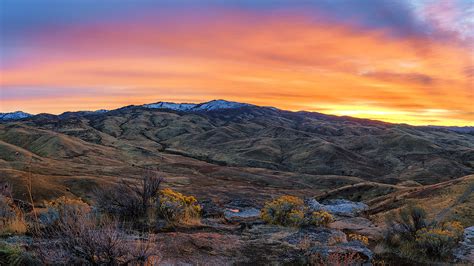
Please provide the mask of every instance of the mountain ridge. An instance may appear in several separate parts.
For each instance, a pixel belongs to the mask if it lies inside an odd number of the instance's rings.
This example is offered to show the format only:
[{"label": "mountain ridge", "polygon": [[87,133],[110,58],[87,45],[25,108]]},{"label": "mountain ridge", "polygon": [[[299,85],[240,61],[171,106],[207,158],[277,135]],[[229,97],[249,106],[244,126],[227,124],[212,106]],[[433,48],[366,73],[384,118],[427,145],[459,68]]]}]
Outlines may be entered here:
[{"label": "mountain ridge", "polygon": [[114,182],[118,179],[136,179],[142,176],[144,169],[157,169],[170,183],[198,196],[227,198],[238,197],[252,193],[258,198],[269,198],[278,194],[313,195],[317,191],[368,181],[396,185],[407,181],[427,185],[474,173],[474,135],[445,130],[399,124],[393,124],[372,120],[336,116],[307,112],[294,112],[265,107],[251,106],[204,111],[188,112],[139,106],[130,106],[104,112],[67,112],[60,115],[39,114],[22,120],[0,122],[0,174],[15,185],[22,187],[22,183],[30,168],[41,193],[37,199],[48,199],[52,194],[59,195],[67,194],[67,188],[86,198],[94,185]]},{"label": "mountain ridge", "polygon": [[16,120],[25,118],[33,116],[34,115],[21,111],[13,111],[15,112],[0,113],[0,121],[3,120]]},{"label": "mountain ridge", "polygon": [[[326,114],[317,112],[305,111],[294,111],[284,110],[269,106],[260,106],[251,104],[225,100],[223,99],[217,99],[200,103],[180,103],[161,101],[153,103],[138,105],[133,105],[125,106],[110,110],[101,109],[94,111],[67,111],[57,115],[43,113],[34,115],[20,111],[5,113],[0,113],[0,122],[24,119],[42,115],[45,116],[55,116],[63,118],[65,117],[101,114],[112,111],[116,111],[129,108],[142,108],[168,110],[182,112],[208,112],[221,110],[236,109],[247,107],[266,108],[279,111],[295,113],[302,113],[311,115],[331,117],[337,117],[342,119],[353,120],[374,121],[374,122],[398,125],[402,125],[404,123],[393,123],[377,120],[364,118],[360,118],[348,116],[339,116]],[[474,133],[474,126],[445,126],[423,125],[410,125],[415,127],[436,129],[437,130],[448,130],[459,133],[470,134]]]}]

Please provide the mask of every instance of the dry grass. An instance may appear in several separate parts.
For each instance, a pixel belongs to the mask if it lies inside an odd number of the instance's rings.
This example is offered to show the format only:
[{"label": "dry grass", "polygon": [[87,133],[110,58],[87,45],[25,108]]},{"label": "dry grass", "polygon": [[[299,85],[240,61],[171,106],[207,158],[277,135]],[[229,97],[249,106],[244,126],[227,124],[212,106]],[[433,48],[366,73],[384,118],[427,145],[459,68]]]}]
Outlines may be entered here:
[{"label": "dry grass", "polygon": [[407,189],[408,190],[393,193],[385,196],[387,202],[383,201],[371,204],[372,208],[376,212],[371,217],[382,225],[389,211],[402,209],[405,206],[416,205],[421,207],[426,210],[428,219],[435,219],[439,222],[454,220],[461,222],[465,226],[471,226],[474,219],[474,175],[471,175],[438,184]]},{"label": "dry grass", "polygon": [[342,266],[361,265],[365,260],[361,258],[359,254],[355,252],[336,252],[329,253],[326,257],[319,254],[314,254],[310,256],[308,264],[312,266],[324,266],[328,265],[335,266]]},{"label": "dry grass", "polygon": [[15,234],[23,234],[27,232],[28,228],[26,221],[25,221],[23,212],[15,203],[12,197],[12,193],[10,184],[4,183],[0,183],[0,235]]},{"label": "dry grass", "polygon": [[28,225],[23,218],[16,218],[15,219],[7,221],[0,221],[0,236],[13,234],[20,235],[25,234],[28,230]]}]

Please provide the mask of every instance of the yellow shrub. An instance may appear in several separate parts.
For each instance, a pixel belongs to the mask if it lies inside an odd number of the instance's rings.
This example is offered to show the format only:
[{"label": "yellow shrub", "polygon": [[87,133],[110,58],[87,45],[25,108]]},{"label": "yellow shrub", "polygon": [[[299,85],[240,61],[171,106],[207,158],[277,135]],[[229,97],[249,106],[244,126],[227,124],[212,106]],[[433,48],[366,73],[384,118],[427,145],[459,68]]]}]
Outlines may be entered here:
[{"label": "yellow shrub", "polygon": [[45,202],[46,207],[58,211],[59,215],[63,216],[64,215],[79,215],[84,214],[90,212],[91,209],[89,205],[80,199],[74,199],[63,196],[54,200]]},{"label": "yellow shrub", "polygon": [[359,241],[365,245],[368,245],[369,241],[367,237],[359,234],[358,234],[353,233],[348,235],[350,241],[351,240],[355,240]]},{"label": "yellow shrub", "polygon": [[333,216],[329,213],[325,211],[318,211],[311,213],[309,220],[310,224],[317,226],[326,226],[333,221]]},{"label": "yellow shrub", "polygon": [[276,224],[286,226],[298,226],[304,223],[304,215],[305,211],[304,202],[299,198],[292,196],[283,196],[281,197],[269,202],[267,202],[261,212],[261,218],[268,223],[272,224]]},{"label": "yellow shrub", "polygon": [[447,222],[437,226],[429,228],[424,228],[417,231],[416,236],[416,242],[417,248],[427,255],[435,257],[449,257],[451,254],[453,249],[463,237],[463,233],[464,229],[459,222]]},{"label": "yellow shrub", "polygon": [[420,207],[410,206],[399,212],[398,215],[388,216],[387,221],[389,225],[386,235],[386,245],[400,256],[417,261],[428,262],[449,260],[452,255],[452,251],[462,239],[464,230],[461,223],[453,221],[439,224],[435,221],[431,221],[427,219],[426,211]]},{"label": "yellow shrub", "polygon": [[159,214],[170,223],[187,223],[194,222],[200,218],[201,207],[198,203],[195,197],[191,196],[186,196],[182,194],[171,189],[167,188],[160,191],[159,200]]},{"label": "yellow shrub", "polygon": [[292,210],[288,215],[288,220],[290,224],[297,226],[302,225],[304,222],[304,212],[300,210]]},{"label": "yellow shrub", "polygon": [[91,209],[89,205],[80,199],[74,199],[63,196],[54,200],[44,202],[46,209],[38,213],[37,220],[38,224],[34,224],[40,228],[46,228],[50,226],[54,226],[63,223],[67,220],[73,220],[79,217],[89,214]]},{"label": "yellow shrub", "polygon": [[446,222],[441,225],[441,229],[442,227],[443,229],[451,232],[458,238],[462,238],[464,232],[464,228],[460,222],[456,221],[452,221],[450,222]]}]

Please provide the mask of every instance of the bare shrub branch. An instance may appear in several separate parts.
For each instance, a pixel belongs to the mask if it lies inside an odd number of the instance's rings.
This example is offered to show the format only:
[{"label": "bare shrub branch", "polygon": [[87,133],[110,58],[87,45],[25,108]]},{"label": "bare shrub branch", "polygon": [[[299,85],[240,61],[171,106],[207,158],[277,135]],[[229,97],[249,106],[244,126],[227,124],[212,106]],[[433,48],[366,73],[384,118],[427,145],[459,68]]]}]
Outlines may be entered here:
[{"label": "bare shrub branch", "polygon": [[135,218],[147,215],[151,207],[155,205],[163,178],[160,177],[155,173],[149,170],[139,182],[133,182],[122,180],[118,185],[99,189],[94,192],[98,208],[107,213],[123,218]]},{"label": "bare shrub branch", "polygon": [[146,262],[150,256],[154,255],[152,245],[155,243],[151,241],[144,241],[140,239],[134,239],[121,230],[118,222],[106,219],[98,219],[90,214],[82,216],[70,216],[62,217],[57,225],[44,234],[45,237],[37,239],[38,253],[42,261],[46,264],[55,264],[59,263],[70,264],[114,265],[133,264],[142,264]]}]

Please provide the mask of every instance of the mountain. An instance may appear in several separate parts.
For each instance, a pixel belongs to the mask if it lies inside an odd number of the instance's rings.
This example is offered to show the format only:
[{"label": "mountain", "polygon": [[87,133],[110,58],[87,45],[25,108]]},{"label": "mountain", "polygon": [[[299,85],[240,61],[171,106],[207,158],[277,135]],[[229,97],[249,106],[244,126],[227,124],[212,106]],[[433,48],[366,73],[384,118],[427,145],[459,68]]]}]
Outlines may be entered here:
[{"label": "mountain", "polygon": [[192,111],[210,111],[224,109],[232,109],[245,107],[252,106],[252,105],[244,103],[233,102],[224,100],[215,100],[208,102],[199,104],[192,109]]},{"label": "mountain", "polygon": [[141,105],[146,108],[159,109],[167,109],[181,111],[188,111],[195,107],[197,104],[182,103],[162,102],[159,102],[150,104]]},{"label": "mountain", "polygon": [[[88,115],[92,115],[103,114],[107,112],[108,112],[108,110],[102,109],[94,111],[79,111],[69,112],[65,112],[59,115],[57,115],[61,118],[79,117]],[[49,115],[47,114],[42,114],[45,115]]]},{"label": "mountain", "polygon": [[210,111],[224,109],[228,109],[239,108],[248,106],[252,106],[250,104],[234,102],[223,100],[214,100],[198,104],[183,103],[161,102],[150,104],[141,105],[146,108],[159,109],[167,109],[179,111],[188,111],[192,112],[203,111]]},{"label": "mountain", "polygon": [[313,195],[317,192],[366,181],[392,185],[414,182],[424,185],[429,185],[474,173],[474,135],[433,128],[394,124],[376,121],[306,112],[291,112],[265,107],[217,100],[201,104],[190,104],[156,103],[157,109],[146,106],[130,106],[106,112],[75,112],[59,115],[41,114],[21,120],[0,122],[0,174],[14,183],[28,175],[26,169],[32,169],[43,195],[37,198],[63,194],[70,190],[85,197],[96,184],[114,182],[119,178],[137,178],[148,168],[158,169],[171,186],[176,186],[199,197],[238,198],[251,194],[253,198],[269,198],[278,194]]},{"label": "mountain", "polygon": [[457,126],[427,126],[429,127],[439,129],[443,129],[452,131],[462,133],[474,133],[474,127],[470,126],[465,126],[461,127]]},{"label": "mountain", "polygon": [[14,111],[16,112],[4,113],[0,113],[0,120],[16,120],[26,118],[31,116],[33,115],[20,111]]}]

